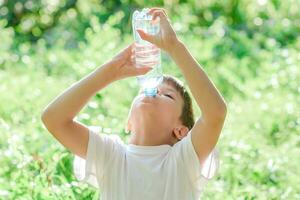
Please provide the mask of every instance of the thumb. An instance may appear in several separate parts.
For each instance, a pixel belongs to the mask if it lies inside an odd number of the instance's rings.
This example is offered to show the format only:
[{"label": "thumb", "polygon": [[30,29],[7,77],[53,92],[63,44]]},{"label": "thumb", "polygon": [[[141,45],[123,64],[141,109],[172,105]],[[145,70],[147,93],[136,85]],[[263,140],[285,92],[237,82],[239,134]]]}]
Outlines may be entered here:
[{"label": "thumb", "polygon": [[153,44],[157,45],[157,44],[156,36],[155,35],[151,35],[146,33],[141,29],[137,29],[138,34],[139,34],[142,39],[147,41]]}]

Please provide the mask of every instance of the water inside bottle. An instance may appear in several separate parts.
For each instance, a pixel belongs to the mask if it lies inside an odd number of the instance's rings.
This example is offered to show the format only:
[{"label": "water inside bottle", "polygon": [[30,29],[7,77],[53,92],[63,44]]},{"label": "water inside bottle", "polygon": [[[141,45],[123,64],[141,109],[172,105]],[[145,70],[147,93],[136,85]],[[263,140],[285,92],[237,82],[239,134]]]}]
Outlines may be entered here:
[{"label": "water inside bottle", "polygon": [[153,69],[146,74],[137,77],[139,83],[141,87],[145,89],[145,94],[147,95],[154,96],[156,93],[156,88],[162,80],[161,57],[161,51],[158,47],[151,43],[147,41],[142,39],[139,35],[136,30],[140,29],[149,34],[154,35],[158,33],[159,29],[159,22],[153,23],[152,16],[148,13],[149,9],[143,9],[141,12],[135,11],[133,15],[133,31],[135,42],[135,61],[136,67],[152,67]]},{"label": "water inside bottle", "polygon": [[148,93],[150,96],[150,94],[155,92],[154,89],[155,88],[161,83],[162,79],[161,57],[161,53],[159,48],[154,45],[141,45],[137,43],[136,44],[136,67],[141,67],[146,66],[154,68],[150,71],[146,73],[148,74],[142,75],[137,77],[138,81],[141,86],[142,87],[146,89],[149,88],[153,88],[153,91]]},{"label": "water inside bottle", "polygon": [[160,53],[161,53],[159,48],[152,44],[148,45],[143,45],[136,42],[135,45],[135,55],[136,67],[145,67],[145,66],[154,68],[159,66],[156,65],[160,65],[160,58],[161,60]]}]

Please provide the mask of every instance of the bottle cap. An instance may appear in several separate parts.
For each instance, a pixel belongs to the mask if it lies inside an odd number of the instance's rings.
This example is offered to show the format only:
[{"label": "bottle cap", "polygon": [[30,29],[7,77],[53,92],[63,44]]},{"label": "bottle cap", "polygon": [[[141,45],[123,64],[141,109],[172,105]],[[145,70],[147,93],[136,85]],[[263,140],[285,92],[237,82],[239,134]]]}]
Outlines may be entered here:
[{"label": "bottle cap", "polygon": [[154,96],[152,97],[156,96],[157,92],[157,88],[155,87],[153,88],[145,88],[144,91],[145,96]]}]

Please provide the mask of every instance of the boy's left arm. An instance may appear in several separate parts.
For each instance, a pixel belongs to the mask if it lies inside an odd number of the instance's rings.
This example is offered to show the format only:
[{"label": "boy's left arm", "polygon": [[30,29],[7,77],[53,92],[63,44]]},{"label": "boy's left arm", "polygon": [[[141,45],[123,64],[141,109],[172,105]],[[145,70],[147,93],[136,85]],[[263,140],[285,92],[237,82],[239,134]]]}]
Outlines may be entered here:
[{"label": "boy's left arm", "polygon": [[226,103],[197,61],[193,57],[182,42],[177,37],[167,17],[166,10],[159,8],[154,8],[149,11],[155,21],[158,16],[160,19],[160,23],[161,31],[155,36],[147,34],[141,30],[137,30],[142,38],[156,45],[167,52],[172,58],[180,69],[185,78],[192,93],[197,103],[201,110],[202,114],[201,118],[197,120],[194,126],[191,130],[192,142],[201,163],[203,163],[216,144],[222,129],[225,119],[227,111]]},{"label": "boy's left arm", "polygon": [[201,110],[202,116],[197,120],[195,124],[191,130],[191,134],[192,142],[199,158],[200,162],[203,163],[216,144],[222,129],[225,119],[227,111],[227,107],[225,102],[215,86],[210,80],[204,71],[198,63],[193,57],[185,46],[182,42],[178,41],[170,53],[170,55],[180,69],[185,78],[194,98]]}]

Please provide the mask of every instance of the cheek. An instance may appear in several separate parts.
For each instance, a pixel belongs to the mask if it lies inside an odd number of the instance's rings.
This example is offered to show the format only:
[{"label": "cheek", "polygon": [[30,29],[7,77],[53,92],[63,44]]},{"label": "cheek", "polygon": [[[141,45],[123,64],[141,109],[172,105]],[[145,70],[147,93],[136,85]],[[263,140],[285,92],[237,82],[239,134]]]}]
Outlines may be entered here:
[{"label": "cheek", "polygon": [[172,119],[176,118],[178,114],[178,108],[173,103],[167,102],[163,104],[162,104],[159,109],[161,111],[160,113],[169,118]]},{"label": "cheek", "polygon": [[165,103],[167,102],[163,103],[160,107],[160,109],[167,111],[165,112],[172,114],[170,113],[174,113],[175,109],[174,111],[174,106],[173,106],[169,103]]}]

